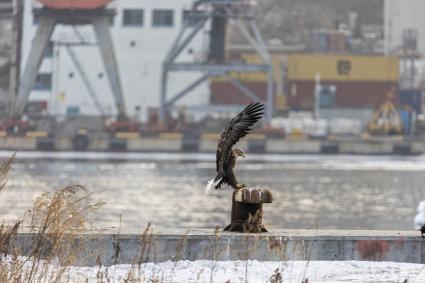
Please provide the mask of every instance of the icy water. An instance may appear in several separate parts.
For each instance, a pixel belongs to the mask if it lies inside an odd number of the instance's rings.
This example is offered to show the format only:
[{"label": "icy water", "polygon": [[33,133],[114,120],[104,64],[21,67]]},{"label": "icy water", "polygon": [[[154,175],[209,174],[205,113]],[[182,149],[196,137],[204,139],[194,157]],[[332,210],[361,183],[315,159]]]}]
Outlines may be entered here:
[{"label": "icy water", "polygon": [[[49,191],[74,183],[83,184],[93,195],[93,199],[107,203],[93,215],[93,224],[97,227],[143,227],[150,222],[156,227],[173,228],[212,228],[218,224],[224,227],[229,221],[231,192],[228,188],[206,195],[203,190],[207,181],[215,176],[214,156],[210,154],[197,155],[175,154],[66,154],[18,153],[7,188],[0,194],[0,221],[9,221],[22,215],[42,192]],[[266,225],[272,228],[298,228],[381,229],[412,229],[418,201],[425,199],[425,157],[308,156],[250,155],[238,165],[237,174],[240,181],[251,186],[260,186],[272,190],[275,202],[264,205]],[[9,152],[0,152],[0,160],[9,156]]]}]

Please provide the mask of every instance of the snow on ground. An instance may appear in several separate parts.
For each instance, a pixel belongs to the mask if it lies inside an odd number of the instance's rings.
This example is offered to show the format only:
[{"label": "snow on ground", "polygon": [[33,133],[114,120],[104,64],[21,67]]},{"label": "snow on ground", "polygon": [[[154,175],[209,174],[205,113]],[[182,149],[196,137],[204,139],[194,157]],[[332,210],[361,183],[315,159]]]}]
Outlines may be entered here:
[{"label": "snow on ground", "polygon": [[[109,267],[68,267],[62,276],[63,282],[98,282],[100,278],[105,282],[124,282],[127,278],[131,282],[176,282],[180,283],[189,282],[230,282],[234,283],[239,282],[259,283],[264,282],[270,283],[292,282],[300,283],[307,278],[309,283],[316,282],[360,282],[364,283],[371,282],[425,282],[425,265],[419,264],[384,262],[346,261],[292,261],[270,262],[246,261],[216,261],[200,260],[198,261],[185,261],[156,263],[146,263],[139,266],[123,265],[117,265]],[[50,271],[57,272],[59,267],[49,266]],[[25,270],[29,267],[31,263],[27,262]],[[128,277],[130,272],[132,276]]]}]

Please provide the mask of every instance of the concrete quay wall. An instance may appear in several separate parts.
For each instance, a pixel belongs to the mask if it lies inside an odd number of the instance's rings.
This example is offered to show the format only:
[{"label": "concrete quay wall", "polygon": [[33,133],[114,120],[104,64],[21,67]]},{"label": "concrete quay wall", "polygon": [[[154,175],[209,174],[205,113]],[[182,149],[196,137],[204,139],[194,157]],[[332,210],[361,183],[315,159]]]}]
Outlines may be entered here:
[{"label": "concrete quay wall", "polygon": [[[151,233],[142,234],[143,228],[138,231],[118,231],[110,230],[95,231],[77,236],[74,241],[80,251],[77,264],[81,266],[96,266],[99,262],[106,266],[117,264],[135,264],[143,262],[158,262],[182,260],[243,260],[274,261],[297,260],[323,260],[327,261],[340,260],[390,261],[396,262],[425,263],[424,247],[425,243],[418,231],[402,231],[318,230],[277,230],[269,233],[255,234],[246,234],[223,232],[219,232],[212,230],[155,230]],[[17,239],[18,250],[28,250],[28,245],[38,238],[36,234],[26,233],[19,233]]]},{"label": "concrete quay wall", "polygon": [[[197,139],[187,139],[179,133],[169,133],[154,137],[144,137],[137,135],[124,135],[116,137],[102,136],[72,137],[16,137],[10,136],[0,137],[0,150],[59,151],[97,151],[104,152],[108,151],[117,152],[192,152],[211,153],[215,152],[219,135],[215,134],[203,135]],[[263,135],[249,136],[238,143],[239,147],[251,153],[268,154],[347,154],[370,155],[417,155],[425,153],[425,140],[419,139],[395,139],[387,138],[365,139],[347,138],[339,140],[295,140],[279,138],[267,138]]]}]

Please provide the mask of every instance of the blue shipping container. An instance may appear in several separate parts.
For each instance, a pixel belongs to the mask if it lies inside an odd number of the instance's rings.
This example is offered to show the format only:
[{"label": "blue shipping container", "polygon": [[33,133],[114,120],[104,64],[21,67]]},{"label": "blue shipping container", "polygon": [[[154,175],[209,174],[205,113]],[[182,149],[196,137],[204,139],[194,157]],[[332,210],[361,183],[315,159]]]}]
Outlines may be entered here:
[{"label": "blue shipping container", "polygon": [[402,110],[400,110],[398,111],[400,116],[403,128],[402,130],[404,135],[405,134],[408,135],[412,133],[411,123],[412,121],[412,111]]},{"label": "blue shipping container", "polygon": [[321,87],[320,94],[320,103],[319,101],[320,107],[334,107],[335,105],[336,87],[331,85],[331,86],[322,85]]},{"label": "blue shipping container", "polygon": [[400,91],[400,104],[403,105],[407,105],[411,107],[417,114],[422,114],[423,102],[423,90],[412,89],[410,90],[404,90]]},{"label": "blue shipping container", "polygon": [[320,30],[316,30],[311,33],[311,43],[310,41],[311,48],[313,51],[320,52],[326,52],[328,49],[328,35],[326,31]]},{"label": "blue shipping container", "polygon": [[72,116],[73,115],[78,115],[80,111],[80,110],[79,106],[68,106],[67,109],[67,114]]}]

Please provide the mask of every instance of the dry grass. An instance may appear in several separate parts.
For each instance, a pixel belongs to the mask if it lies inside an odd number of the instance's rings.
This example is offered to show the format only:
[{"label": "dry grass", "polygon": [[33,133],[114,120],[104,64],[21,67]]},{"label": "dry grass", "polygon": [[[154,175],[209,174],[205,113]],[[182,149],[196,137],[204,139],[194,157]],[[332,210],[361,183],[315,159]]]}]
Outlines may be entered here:
[{"label": "dry grass", "polygon": [[[31,210],[12,226],[0,225],[0,283],[7,282],[60,282],[66,267],[57,269],[53,272],[50,267],[60,265],[65,266],[74,264],[77,257],[80,252],[75,240],[76,236],[87,228],[87,217],[90,212],[100,207],[104,203],[91,203],[91,197],[81,185],[71,185],[51,193],[45,193],[36,199]],[[7,182],[7,175],[15,160],[15,154],[0,167],[0,190],[4,189]],[[18,232],[24,222],[33,235],[29,241],[18,239]]]},{"label": "dry grass", "polygon": [[7,179],[8,173],[14,163],[15,159],[15,154],[13,154],[7,161],[0,165],[0,192],[5,188],[7,181]]},{"label": "dry grass", "polygon": [[[91,196],[82,185],[71,185],[50,193],[44,193],[36,199],[31,209],[18,221],[12,226],[0,225],[0,283],[13,282],[75,282],[67,277],[67,266],[76,265],[81,251],[76,240],[77,236],[86,231],[88,224],[87,220],[90,213],[103,205],[103,203],[92,203]],[[155,275],[148,279],[143,278],[141,268],[142,264],[148,262],[153,246],[152,242],[153,232],[150,223],[144,230],[140,237],[139,253],[128,273],[125,282],[164,282]],[[16,159],[14,155],[0,166],[0,191],[6,187],[8,173]],[[97,275],[97,282],[111,282],[110,276],[104,267],[99,256],[96,257],[99,268]],[[18,237],[18,230],[27,229],[31,233],[28,242],[22,242],[22,237]],[[119,236],[115,247],[119,254]],[[85,282],[86,278],[79,278],[78,282]],[[118,260],[118,254],[114,257]],[[183,239],[181,244],[185,243]]]},{"label": "dry grass", "polygon": [[[88,215],[103,205],[103,203],[93,203],[90,195],[81,185],[72,185],[50,193],[45,193],[36,199],[31,210],[12,226],[0,225],[0,283],[13,282],[76,282],[75,279],[69,279],[66,266],[75,265],[81,252],[76,240],[77,236],[88,229]],[[138,254],[126,275],[124,282],[172,282],[178,259],[183,259],[183,252],[187,236],[187,232],[177,246],[174,258],[175,263],[171,271],[171,278],[165,281],[160,270],[151,274],[149,278],[145,278],[142,269],[144,263],[155,261],[155,241],[153,241],[153,231],[150,223],[141,234]],[[212,263],[210,282],[214,281],[215,262],[220,259],[221,255],[225,251],[220,243],[220,226],[214,229],[215,240],[203,253],[210,255]],[[14,155],[0,166],[0,193],[5,188],[7,181],[7,175],[16,159]],[[96,278],[96,282],[113,282],[111,275],[103,265],[98,255],[92,255],[97,258],[97,263],[99,267]],[[246,248],[240,256],[240,260],[246,260],[245,279],[248,283],[248,262],[249,256],[255,249],[256,244],[246,238]],[[285,266],[275,270],[267,280],[271,283],[283,283],[283,277],[282,273]],[[282,247],[278,252],[284,256],[286,249],[286,241],[282,244],[275,239],[269,242],[269,249]],[[26,241],[17,235],[24,225],[33,235]],[[115,246],[117,253],[114,257],[118,263],[120,248],[119,234]],[[306,276],[309,265],[306,264],[301,283],[308,283]],[[77,282],[87,282],[83,275]],[[310,258],[309,251],[305,257]],[[199,280],[201,274],[196,276]]]},{"label": "dry grass", "polygon": [[[72,185],[50,193],[44,193],[35,200],[32,208],[18,221],[12,226],[0,225],[0,283],[13,282],[75,282],[76,279],[67,278],[67,266],[77,265],[78,257],[82,252],[76,240],[78,235],[86,231],[88,224],[87,220],[90,213],[103,205],[103,203],[92,203],[91,196],[81,185]],[[155,261],[155,244],[153,240],[153,229],[149,223],[140,236],[139,252],[127,274],[123,282],[153,282],[158,283],[165,282],[160,270],[151,274],[149,278],[145,278],[142,268],[144,263]],[[215,240],[204,252],[211,256],[212,261],[210,282],[213,282],[215,263],[224,251],[220,245],[221,230],[218,225],[214,230]],[[0,166],[0,193],[6,187],[8,174],[15,161],[15,154]],[[173,277],[178,260],[184,259],[182,254],[187,237],[188,230],[177,245],[174,258],[175,263],[171,271],[171,277],[166,282],[173,282]],[[97,257],[98,272],[95,280],[100,283],[113,281],[109,272],[103,265],[98,255],[92,255]],[[272,283],[282,283],[282,275],[278,269],[268,280]],[[22,240],[22,236],[18,237],[18,232],[26,227],[31,234],[28,241]],[[115,246],[116,251],[115,258],[115,263],[119,264],[120,241],[118,236]],[[247,242],[246,254],[241,255],[241,259],[247,259],[251,249],[251,242]],[[84,276],[76,282],[86,282],[87,280]],[[247,282],[248,265],[246,266],[245,277]]]}]

